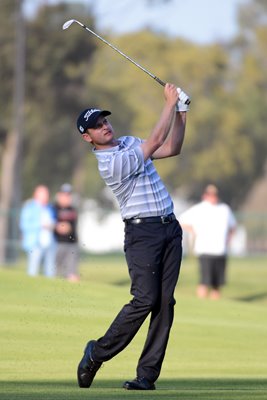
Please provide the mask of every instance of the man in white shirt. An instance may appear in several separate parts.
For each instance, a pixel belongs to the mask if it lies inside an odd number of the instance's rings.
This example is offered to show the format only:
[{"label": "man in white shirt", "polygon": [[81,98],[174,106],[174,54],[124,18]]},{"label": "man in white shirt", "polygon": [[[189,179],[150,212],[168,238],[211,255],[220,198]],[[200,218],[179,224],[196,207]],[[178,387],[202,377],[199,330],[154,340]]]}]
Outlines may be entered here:
[{"label": "man in white shirt", "polygon": [[182,227],[193,235],[194,241],[194,251],[198,258],[200,270],[200,281],[197,290],[197,295],[202,298],[208,296],[210,290],[210,297],[217,300],[220,296],[220,287],[225,284],[225,276],[227,261],[227,251],[229,242],[236,226],[236,220],[230,208],[227,204],[220,202],[218,190],[216,186],[212,185],[208,185],[204,191],[201,202],[193,206],[180,215],[179,219]]}]

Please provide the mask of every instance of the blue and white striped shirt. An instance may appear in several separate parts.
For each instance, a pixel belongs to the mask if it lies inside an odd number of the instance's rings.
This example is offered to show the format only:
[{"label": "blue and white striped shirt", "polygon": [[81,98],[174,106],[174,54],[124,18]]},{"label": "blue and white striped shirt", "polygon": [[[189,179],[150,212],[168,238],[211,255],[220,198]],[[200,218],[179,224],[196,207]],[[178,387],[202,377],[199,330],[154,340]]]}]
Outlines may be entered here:
[{"label": "blue and white striped shirt", "polygon": [[145,161],[141,147],[142,139],[131,136],[124,136],[119,138],[119,145],[105,150],[98,150],[94,149],[93,152],[97,158],[98,162],[98,170],[108,187],[110,187],[117,199],[119,204],[122,218],[127,219],[135,217],[145,217],[167,215],[173,213],[173,203],[171,198],[156,170],[151,159]]}]

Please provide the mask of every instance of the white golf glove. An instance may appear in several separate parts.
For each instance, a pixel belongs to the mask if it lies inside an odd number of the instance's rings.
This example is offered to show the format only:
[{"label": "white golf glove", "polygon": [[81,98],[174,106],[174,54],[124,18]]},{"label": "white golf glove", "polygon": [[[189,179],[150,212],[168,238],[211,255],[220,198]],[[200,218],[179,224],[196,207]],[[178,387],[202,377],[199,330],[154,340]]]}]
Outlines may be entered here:
[{"label": "white golf glove", "polygon": [[185,104],[180,101],[179,100],[176,104],[175,111],[178,112],[185,112],[189,111],[189,105],[187,104]]},{"label": "white golf glove", "polygon": [[186,112],[189,110],[190,100],[189,96],[184,92],[180,89],[182,88],[177,88],[177,89],[179,96],[179,100],[176,105],[176,112]]}]

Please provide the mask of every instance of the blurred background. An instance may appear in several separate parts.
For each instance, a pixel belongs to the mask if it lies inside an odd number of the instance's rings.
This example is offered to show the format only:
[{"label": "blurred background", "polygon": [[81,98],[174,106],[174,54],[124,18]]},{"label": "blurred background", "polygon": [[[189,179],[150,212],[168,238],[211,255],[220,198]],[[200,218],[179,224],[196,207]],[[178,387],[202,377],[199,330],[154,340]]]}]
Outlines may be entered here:
[{"label": "blurred background", "polygon": [[267,142],[266,138],[267,116],[267,3],[263,0],[227,0],[222,4],[213,1],[141,0],[134,2],[123,0],[111,3],[106,0],[90,1],[0,0],[0,71],[1,83],[0,106],[0,152],[1,156],[0,209],[0,265],[12,264],[20,255],[20,234],[18,223],[21,207],[37,185],[44,184],[50,188],[52,199],[62,183],[70,182],[75,191],[75,203],[79,211],[79,245],[86,252],[122,251],[123,227],[116,203],[98,176],[96,161],[79,135],[75,125],[77,116],[86,106],[95,106],[114,111],[110,119],[118,135],[130,134],[146,138],[157,119],[163,104],[162,87],[99,40],[75,24],[66,31],[61,30],[65,21],[74,18],[84,23],[161,79],[181,86],[192,98],[183,150],[180,156],[160,162],[156,166],[174,199],[176,216],[190,205],[199,200],[204,186],[211,182],[219,187],[222,199],[232,207],[237,218],[239,226],[231,248],[232,254],[243,256],[265,254],[267,249]]}]

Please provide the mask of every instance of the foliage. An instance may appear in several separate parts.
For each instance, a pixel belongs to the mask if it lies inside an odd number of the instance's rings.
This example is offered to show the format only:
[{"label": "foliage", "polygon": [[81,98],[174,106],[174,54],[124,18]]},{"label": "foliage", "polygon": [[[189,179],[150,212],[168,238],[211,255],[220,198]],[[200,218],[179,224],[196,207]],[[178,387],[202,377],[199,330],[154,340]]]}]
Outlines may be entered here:
[{"label": "foliage", "polygon": [[[1,51],[0,74],[1,89],[0,104],[1,115],[0,124],[0,154],[2,157],[3,145],[12,116],[11,115],[13,103],[12,99],[14,67],[15,47],[15,32],[13,28],[15,21],[15,0],[2,0],[0,4],[0,45]],[[6,18],[8,14],[9,18]]]},{"label": "foliage", "polygon": [[[173,82],[180,86],[192,96],[192,104],[188,117],[186,137],[182,153],[179,157],[157,162],[157,168],[171,191],[179,188],[193,199],[197,199],[204,185],[209,182],[217,183],[220,187],[225,200],[235,207],[239,206],[255,180],[261,176],[266,159],[267,144],[265,137],[267,94],[266,90],[267,30],[266,26],[267,10],[266,1],[252,0],[240,8],[240,29],[234,41],[203,46],[154,33],[148,30],[116,37],[110,33],[99,33],[113,44],[162,80]],[[162,87],[155,83],[151,78],[93,36],[86,33],[76,25],[66,32],[61,29],[63,23],[71,17],[84,21],[94,30],[94,19],[87,8],[64,2],[56,5],[43,5],[33,19],[27,21],[25,131],[22,178],[23,182],[23,198],[30,195],[34,186],[41,182],[48,184],[54,192],[63,181],[71,181],[81,194],[98,198],[102,196],[103,182],[97,176],[96,160],[90,156],[90,149],[78,135],[75,124],[78,113],[87,106],[94,105],[112,110],[111,120],[118,135],[131,134],[146,138],[157,120],[163,103]],[[1,61],[0,74],[3,81],[0,102],[3,117],[0,122],[1,152],[12,118],[12,100],[14,36],[11,16],[15,1],[3,0],[0,4]]]},{"label": "foliage", "polygon": [[[43,7],[39,12],[36,18],[28,23],[27,60],[27,87],[26,114],[26,136],[24,152],[25,156],[24,173],[24,183],[29,182],[26,192],[41,181],[56,189],[62,181],[70,180],[71,176],[76,173],[84,153],[84,149],[78,139],[74,122],[83,105],[86,94],[84,88],[84,76],[86,75],[91,56],[95,49],[95,43],[80,30],[73,27],[72,33],[68,37],[61,27],[68,18],[69,14],[69,9],[67,5],[61,4],[54,7]],[[81,17],[82,9],[79,14],[77,12],[76,18]],[[33,177],[29,181],[26,179],[29,175]],[[32,174],[37,170],[38,174]]]}]

